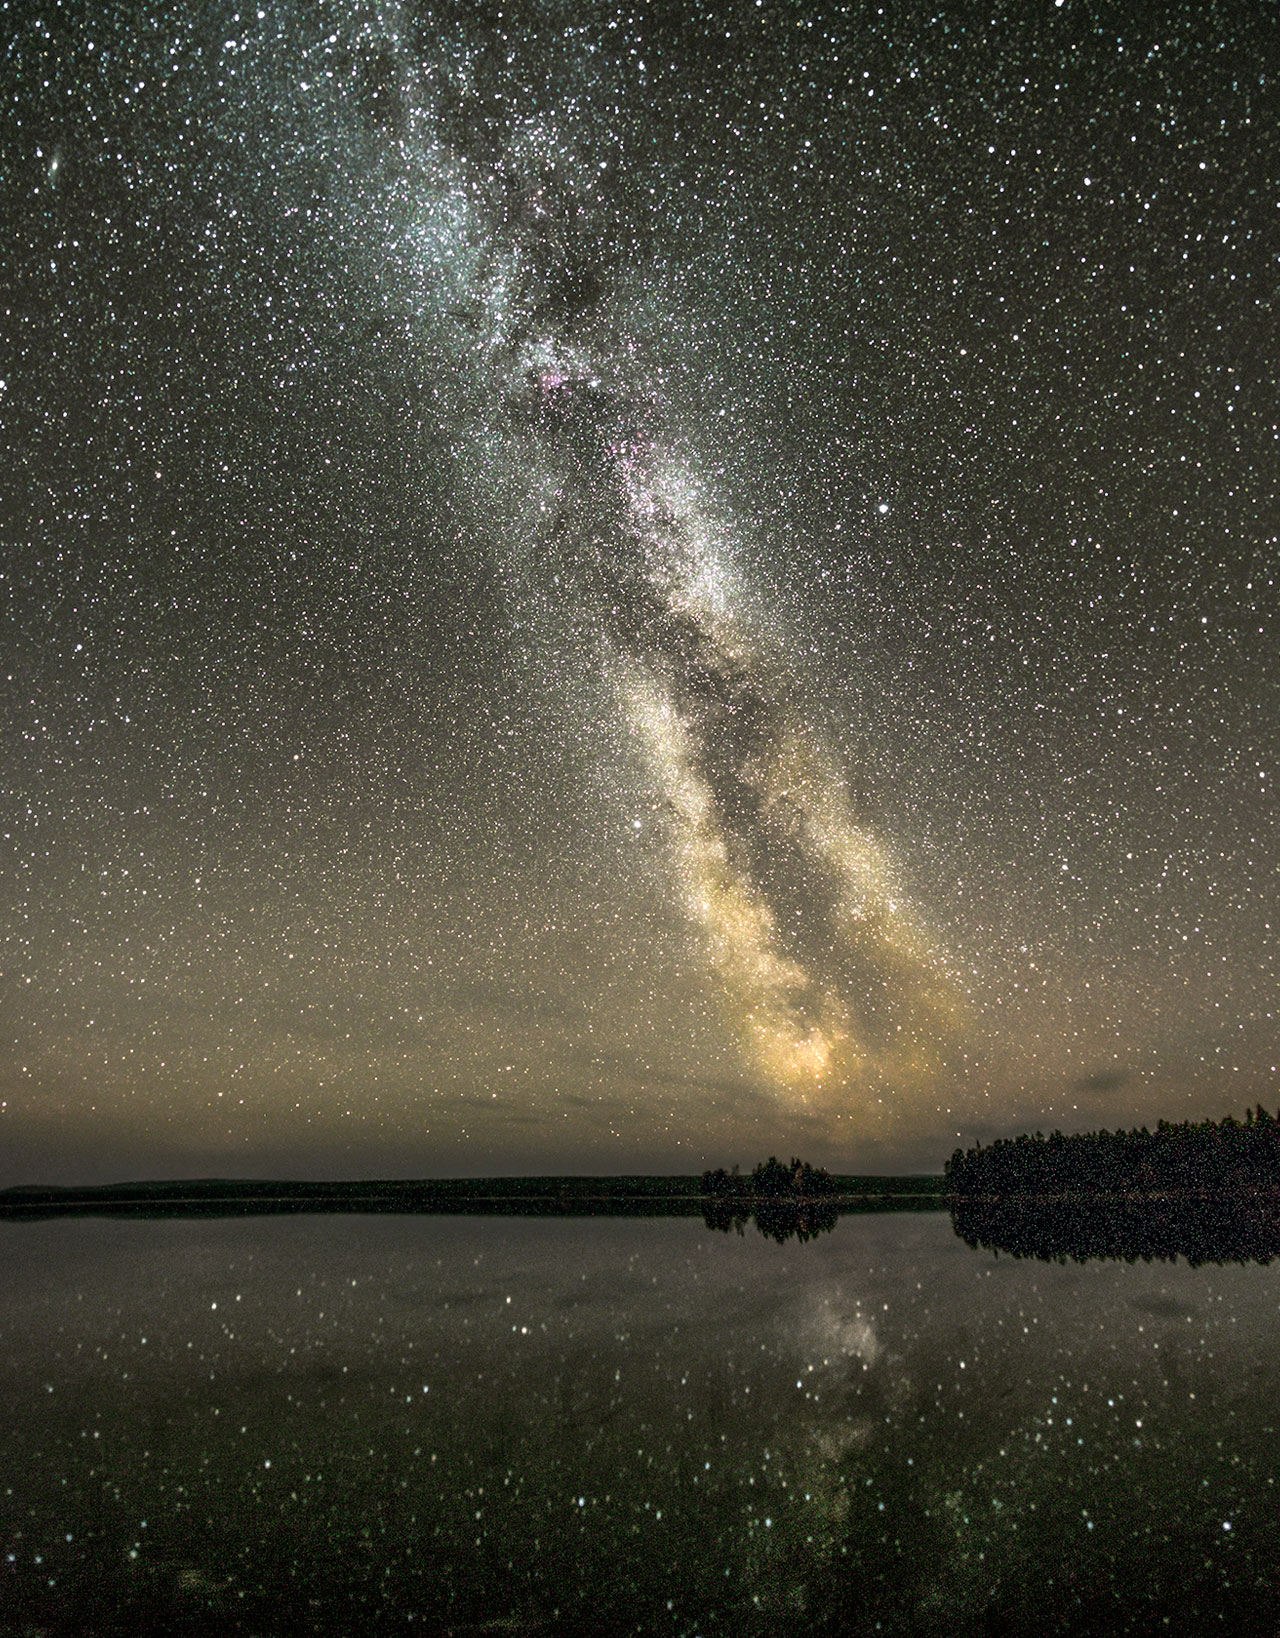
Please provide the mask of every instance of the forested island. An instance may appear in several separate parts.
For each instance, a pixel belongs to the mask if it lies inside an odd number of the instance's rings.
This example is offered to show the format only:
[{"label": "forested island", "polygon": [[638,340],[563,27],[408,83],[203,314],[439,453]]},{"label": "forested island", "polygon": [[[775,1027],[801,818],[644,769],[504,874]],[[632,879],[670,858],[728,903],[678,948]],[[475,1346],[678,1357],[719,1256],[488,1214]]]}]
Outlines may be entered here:
[{"label": "forested island", "polygon": [[1061,1132],[1027,1134],[953,1152],[944,1169],[944,1189],[953,1198],[1009,1199],[1020,1196],[1157,1195],[1219,1196],[1280,1190],[1280,1121],[1260,1105],[1241,1121],[1230,1115],[1219,1121],[1172,1123],[1161,1119],[1155,1127],[1065,1135]]},{"label": "forested island", "polygon": [[743,1176],[736,1165],[730,1173],[721,1168],[704,1171],[700,1179],[702,1195],[721,1201],[742,1200],[812,1199],[827,1198],[844,1192],[839,1182],[826,1171],[794,1158],[787,1167],[771,1156],[768,1160],[757,1165],[749,1175]]}]

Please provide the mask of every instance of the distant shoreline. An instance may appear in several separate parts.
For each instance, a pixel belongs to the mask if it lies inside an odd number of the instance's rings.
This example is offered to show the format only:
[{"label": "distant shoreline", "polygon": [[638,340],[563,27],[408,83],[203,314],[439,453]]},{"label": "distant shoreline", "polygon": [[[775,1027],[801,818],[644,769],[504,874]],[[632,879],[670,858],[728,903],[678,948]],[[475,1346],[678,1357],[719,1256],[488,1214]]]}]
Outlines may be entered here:
[{"label": "distant shoreline", "polygon": [[728,1199],[702,1189],[700,1177],[650,1175],[305,1181],[258,1179],[163,1180],[99,1185],[23,1185],[0,1190],[0,1221],[86,1215],[180,1217],[359,1212],[413,1215],[646,1216],[702,1216],[711,1213],[830,1208],[842,1214],[877,1211],[1003,1212],[1024,1215],[1116,1208],[1126,1211],[1203,1211],[1207,1209],[1280,1208],[1280,1185],[1227,1188],[1123,1189],[963,1194],[950,1189],[945,1175],[833,1175],[834,1194],[775,1196],[745,1192]]},{"label": "distant shoreline", "polygon": [[[184,1216],[324,1212],[382,1212],[412,1214],[604,1215],[702,1215],[705,1206],[720,1203],[702,1192],[699,1177],[639,1175],[299,1182],[258,1179],[171,1180],[87,1186],[26,1185],[0,1191],[0,1219],[106,1214]],[[927,1209],[945,1206],[945,1178],[934,1174],[884,1176],[835,1176],[838,1192],[822,1197],[822,1203],[842,1210]],[[748,1209],[777,1202],[744,1195],[734,1203]],[[793,1196],[788,1205],[817,1204]]]}]

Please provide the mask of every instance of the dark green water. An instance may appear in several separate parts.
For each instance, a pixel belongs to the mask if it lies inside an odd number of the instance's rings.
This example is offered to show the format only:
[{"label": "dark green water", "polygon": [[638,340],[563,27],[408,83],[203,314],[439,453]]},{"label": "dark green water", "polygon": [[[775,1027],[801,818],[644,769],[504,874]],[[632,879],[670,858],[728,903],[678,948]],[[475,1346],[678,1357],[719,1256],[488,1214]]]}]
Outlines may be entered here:
[{"label": "dark green water", "polygon": [[1271,1631],[1280,1583],[1276,1433],[1280,1364],[1280,1267],[1016,1261],[964,1246],[946,1214],[854,1216],[806,1244],[711,1232],[698,1220],[324,1217],[139,1222],[84,1219],[0,1226],[0,1633],[746,1633],[780,1631],[928,1634]]}]

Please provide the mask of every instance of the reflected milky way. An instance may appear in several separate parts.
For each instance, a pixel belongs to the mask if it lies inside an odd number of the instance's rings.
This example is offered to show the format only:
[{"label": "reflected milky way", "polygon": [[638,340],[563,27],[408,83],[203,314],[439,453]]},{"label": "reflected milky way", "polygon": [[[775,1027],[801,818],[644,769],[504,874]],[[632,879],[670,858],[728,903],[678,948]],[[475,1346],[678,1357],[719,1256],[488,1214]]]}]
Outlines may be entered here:
[{"label": "reflected milky way", "polygon": [[605,1600],[613,1627],[656,1634],[768,1634],[790,1624],[829,1638],[981,1638],[998,1633],[1262,1632],[1273,1608],[1277,1269],[1019,1262],[969,1252],[941,1214],[855,1217],[805,1245],[710,1233],[698,1222],[528,1222],[357,1217],[227,1222],[0,1225],[10,1277],[0,1298],[0,1382],[5,1398],[0,1620],[58,1633],[259,1631],[291,1620],[322,1636],[377,1626],[389,1632],[545,1631],[595,1638]]}]

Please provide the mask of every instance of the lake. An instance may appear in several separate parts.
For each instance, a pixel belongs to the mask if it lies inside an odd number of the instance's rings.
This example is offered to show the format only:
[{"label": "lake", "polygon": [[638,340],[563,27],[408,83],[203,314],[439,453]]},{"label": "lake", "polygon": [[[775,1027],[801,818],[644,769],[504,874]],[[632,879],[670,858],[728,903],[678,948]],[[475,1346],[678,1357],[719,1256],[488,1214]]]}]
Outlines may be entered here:
[{"label": "lake", "polygon": [[945,1212],[853,1215],[807,1243],[711,1231],[699,1220],[332,1216],[120,1221],[92,1217],[1,1225],[0,1633],[754,1633],[796,1626],[818,1633],[985,1634],[1275,1630],[1280,1600],[1276,1425],[1280,1388],[1280,1266],[1016,1260],[963,1244]]}]

